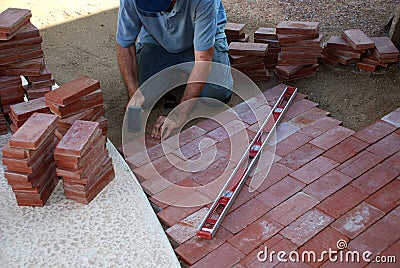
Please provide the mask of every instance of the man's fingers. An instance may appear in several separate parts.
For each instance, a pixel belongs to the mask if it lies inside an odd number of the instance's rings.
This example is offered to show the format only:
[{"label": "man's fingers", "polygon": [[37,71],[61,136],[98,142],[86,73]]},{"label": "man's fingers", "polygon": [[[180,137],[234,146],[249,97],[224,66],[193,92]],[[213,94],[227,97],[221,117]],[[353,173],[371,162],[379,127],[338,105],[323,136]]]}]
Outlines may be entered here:
[{"label": "man's fingers", "polygon": [[161,137],[161,130],[163,125],[165,121],[165,117],[161,116],[156,120],[156,122],[153,128],[151,135],[152,138],[160,139]]},{"label": "man's fingers", "polygon": [[168,138],[171,133],[173,130],[174,129],[172,125],[168,124],[164,124],[162,131],[162,136],[164,139]]}]

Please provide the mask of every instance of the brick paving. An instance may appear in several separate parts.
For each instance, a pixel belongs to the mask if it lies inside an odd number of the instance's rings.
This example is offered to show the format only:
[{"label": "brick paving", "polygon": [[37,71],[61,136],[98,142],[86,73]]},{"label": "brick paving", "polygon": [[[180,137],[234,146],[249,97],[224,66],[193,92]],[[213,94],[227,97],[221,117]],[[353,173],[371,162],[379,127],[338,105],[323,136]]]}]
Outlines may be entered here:
[{"label": "brick paving", "polygon": [[[175,198],[172,205],[161,202],[153,196],[149,199],[160,207],[159,218],[166,226],[168,235],[176,242],[175,251],[183,262],[196,267],[295,267],[291,263],[280,263],[276,258],[272,261],[260,262],[257,258],[258,253],[268,247],[268,251],[295,250],[299,253],[310,250],[316,251],[317,257],[324,250],[337,250],[337,240],[347,241],[347,248],[337,252],[335,256],[355,250],[372,252],[372,258],[378,255],[396,256],[400,262],[399,244],[400,236],[400,164],[400,108],[369,126],[357,132],[345,128],[340,121],[330,118],[329,114],[317,108],[318,104],[302,98],[293,103],[285,119],[284,128],[277,142],[276,159],[271,168],[261,168],[249,178],[213,240],[209,241],[195,237],[195,231],[201,217],[212,200],[194,208],[173,206],[192,196],[189,190],[186,195],[178,195],[169,189],[169,184],[153,174],[146,172],[148,162],[127,158],[135,168],[134,172],[140,174],[143,188],[150,196],[156,191],[159,196],[170,191]],[[231,137],[216,122],[209,119],[198,124],[194,130],[198,134],[190,138],[186,135],[181,147],[185,150],[183,154],[194,160],[198,158],[190,144],[198,148],[199,137],[207,137],[215,142],[216,158],[206,171],[195,172],[183,171],[163,161],[154,166],[153,172],[164,174],[171,182],[176,183],[175,176],[187,187],[197,186],[211,182],[214,176],[229,172],[230,147],[222,144]],[[344,263],[332,263],[325,255],[320,262],[297,263],[296,267],[343,267]],[[267,91],[264,96],[273,103],[285,85],[280,85]],[[258,180],[266,178],[255,191],[249,192],[250,179]],[[346,267],[375,267],[375,264],[362,261],[358,263],[348,263]],[[246,128],[255,130],[254,121],[247,115]],[[163,154],[151,154],[152,161],[162,158]],[[183,164],[182,166],[190,167],[195,165]],[[200,172],[206,176],[201,180]],[[206,196],[207,191],[199,191]]]}]

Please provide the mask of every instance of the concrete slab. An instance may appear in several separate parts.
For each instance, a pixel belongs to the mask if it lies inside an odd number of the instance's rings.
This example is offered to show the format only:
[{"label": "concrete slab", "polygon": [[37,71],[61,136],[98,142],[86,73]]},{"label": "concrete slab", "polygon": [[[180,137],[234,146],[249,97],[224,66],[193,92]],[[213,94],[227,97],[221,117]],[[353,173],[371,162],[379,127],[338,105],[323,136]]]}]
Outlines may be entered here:
[{"label": "concrete slab", "polygon": [[[140,185],[121,156],[111,142],[107,142],[107,147],[111,155],[116,173],[116,177],[89,205],[82,205],[68,200],[63,196],[62,183],[60,182],[45,206],[41,208],[23,207],[18,207],[13,193],[4,176],[4,166],[0,164],[0,267],[107,267],[114,266],[137,267],[181,267],[167,238]],[[0,148],[6,143],[10,135],[0,136]]]}]

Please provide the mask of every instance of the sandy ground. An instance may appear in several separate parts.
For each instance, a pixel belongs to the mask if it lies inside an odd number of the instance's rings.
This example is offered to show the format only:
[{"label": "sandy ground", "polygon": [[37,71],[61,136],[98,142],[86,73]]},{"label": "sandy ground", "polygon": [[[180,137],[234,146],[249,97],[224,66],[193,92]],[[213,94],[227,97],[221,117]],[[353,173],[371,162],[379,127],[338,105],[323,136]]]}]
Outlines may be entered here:
[{"label": "sandy ground", "polygon": [[[31,8],[33,16],[31,20],[41,31],[44,41],[43,46],[46,62],[59,85],[70,81],[82,75],[86,75],[100,81],[104,94],[107,117],[109,121],[109,138],[118,147],[121,142],[121,128],[128,97],[119,73],[115,53],[115,35],[119,0],[100,0],[96,1],[84,0],[71,0],[67,1],[55,0],[1,0],[0,11],[10,7]],[[343,121],[345,126],[357,130],[399,107],[400,99],[400,65],[396,64],[385,70],[373,74],[361,71],[353,67],[335,67],[323,66],[316,77],[288,83],[299,88],[300,92],[308,95],[311,100],[319,103],[320,107],[330,112],[333,117]],[[325,1],[302,1],[301,6],[295,1],[259,1],[247,0],[241,1],[223,0],[227,10],[228,21],[246,23],[248,33],[252,33],[258,27],[274,27],[280,20],[313,20],[321,22],[321,31],[327,37],[340,34],[343,29],[361,28],[370,36],[381,36],[386,34],[382,29],[390,12],[400,1],[377,0]],[[278,81],[274,78],[269,82],[259,86],[264,90],[276,85]],[[232,105],[240,101],[234,98]],[[167,113],[161,108],[158,113]]]}]

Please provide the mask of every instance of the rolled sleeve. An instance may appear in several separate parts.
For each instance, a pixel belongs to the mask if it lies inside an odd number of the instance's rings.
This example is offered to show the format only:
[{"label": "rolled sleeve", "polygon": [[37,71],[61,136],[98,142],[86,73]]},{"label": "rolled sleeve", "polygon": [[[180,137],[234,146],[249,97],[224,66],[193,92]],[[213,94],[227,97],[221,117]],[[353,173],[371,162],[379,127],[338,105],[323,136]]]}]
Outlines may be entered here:
[{"label": "rolled sleeve", "polygon": [[118,23],[116,36],[116,40],[119,45],[123,47],[129,47],[134,45],[137,37],[140,31],[142,24],[137,14],[136,8],[133,6],[132,1],[126,0],[121,0],[118,15]]},{"label": "rolled sleeve", "polygon": [[201,51],[207,50],[214,46],[216,32],[217,26],[217,19],[216,21],[217,13],[217,7],[216,2],[218,1],[212,0],[200,0],[196,8],[195,14],[194,25],[194,38],[193,42],[194,46],[194,50]]}]

